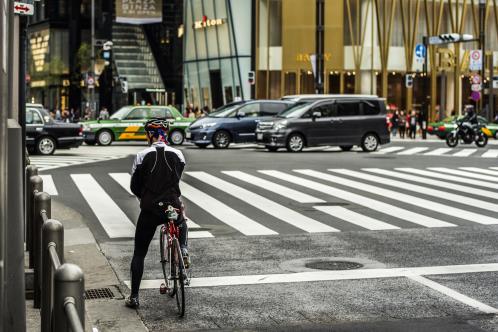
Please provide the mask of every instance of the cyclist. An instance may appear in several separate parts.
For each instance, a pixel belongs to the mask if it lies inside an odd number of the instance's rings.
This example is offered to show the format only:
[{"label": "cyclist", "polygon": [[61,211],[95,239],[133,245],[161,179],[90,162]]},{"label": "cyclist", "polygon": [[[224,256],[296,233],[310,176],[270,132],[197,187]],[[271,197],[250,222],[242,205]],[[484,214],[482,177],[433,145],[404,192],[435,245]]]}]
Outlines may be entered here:
[{"label": "cyclist", "polygon": [[[185,166],[185,160],[182,152],[167,145],[167,138],[169,127],[169,121],[153,119],[146,122],[144,128],[150,146],[136,155],[132,169],[131,190],[139,198],[141,211],[137,223],[134,246],[134,252],[131,264],[131,295],[126,301],[126,306],[133,308],[139,307],[139,289],[144,267],[144,261],[150,243],[154,236],[157,227],[165,222],[165,211],[169,204],[183,211],[183,205],[180,199],[181,193],[179,187],[179,182]],[[182,211],[176,223],[180,230],[179,241],[186,269],[190,264],[187,243],[187,230],[186,220]]]}]

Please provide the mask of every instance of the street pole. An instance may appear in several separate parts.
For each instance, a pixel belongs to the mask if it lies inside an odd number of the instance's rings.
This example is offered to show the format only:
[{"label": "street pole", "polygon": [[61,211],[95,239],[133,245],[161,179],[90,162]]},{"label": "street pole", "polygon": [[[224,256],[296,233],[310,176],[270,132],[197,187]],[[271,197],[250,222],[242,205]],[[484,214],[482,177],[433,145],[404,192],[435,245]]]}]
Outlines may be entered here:
[{"label": "street pole", "polygon": [[97,115],[96,112],[97,112],[95,102],[95,86],[96,82],[95,75],[95,0],[92,0],[91,3],[91,76],[93,79],[94,83],[93,87],[90,92],[90,99],[92,116]]},{"label": "street pole", "polygon": [[[425,122],[425,128],[427,127],[429,116],[429,106],[430,108],[429,98],[431,98],[430,93],[428,93],[428,79],[429,81],[428,72],[428,60],[429,46],[428,37],[424,35],[423,40],[423,44],[425,48],[424,61],[423,65],[424,81],[424,89],[425,95],[424,106],[423,108],[424,112],[423,117],[424,117],[423,121]],[[422,138],[425,139],[427,138],[427,133],[426,129],[422,128]]]},{"label": "street pole", "polygon": [[324,72],[324,0],[316,0],[316,69],[315,86],[315,90],[317,94],[324,94],[324,78],[323,80]]},{"label": "street pole", "polygon": [[480,27],[479,38],[479,48],[481,51],[482,56],[481,77],[482,83],[483,81],[482,88],[482,93],[479,112],[480,111],[482,115],[484,107],[484,92],[486,79],[485,72],[486,68],[485,63],[486,63],[485,44],[485,14],[486,4],[487,0],[479,0],[479,23]]}]

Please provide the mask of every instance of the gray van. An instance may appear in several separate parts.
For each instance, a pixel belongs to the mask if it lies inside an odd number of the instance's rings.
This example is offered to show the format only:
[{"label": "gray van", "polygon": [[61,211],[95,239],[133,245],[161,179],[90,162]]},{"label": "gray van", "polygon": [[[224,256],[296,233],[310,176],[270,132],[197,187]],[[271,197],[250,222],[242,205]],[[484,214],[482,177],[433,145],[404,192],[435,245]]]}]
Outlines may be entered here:
[{"label": "gray van", "polygon": [[350,151],[354,145],[359,146],[366,152],[376,151],[379,145],[390,143],[390,138],[386,118],[386,108],[384,99],[375,96],[337,95],[332,98],[314,100],[298,99],[296,104],[281,113],[270,121],[261,121],[258,125],[256,131],[256,143],[263,144],[269,151],[276,151],[280,148],[285,148],[290,152],[299,152],[305,147],[325,145],[340,146],[343,151]]}]

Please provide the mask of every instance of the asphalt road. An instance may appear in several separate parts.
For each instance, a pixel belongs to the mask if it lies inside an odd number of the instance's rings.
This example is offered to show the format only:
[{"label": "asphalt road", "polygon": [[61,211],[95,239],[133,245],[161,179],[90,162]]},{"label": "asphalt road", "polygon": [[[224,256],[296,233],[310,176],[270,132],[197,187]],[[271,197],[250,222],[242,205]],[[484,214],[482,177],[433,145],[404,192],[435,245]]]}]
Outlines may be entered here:
[{"label": "asphalt road", "polygon": [[[176,318],[174,302],[157,291],[161,276],[157,241],[153,241],[146,262],[139,314],[150,331],[207,329],[377,331],[498,331],[498,325],[494,315],[498,310],[498,242],[498,156],[493,157],[498,146],[476,151],[470,145],[447,151],[443,142],[394,142],[379,153],[367,154],[359,151],[343,152],[326,148],[291,154],[286,152],[270,153],[252,146],[239,146],[224,151],[182,146],[188,164],[182,189],[189,217],[197,224],[191,226],[190,239],[192,287],[187,289],[187,313],[184,319]],[[133,230],[139,210],[137,201],[125,188],[133,157],[127,155],[140,150],[140,146],[132,144],[107,147],[84,147],[37,161],[45,163],[46,187],[53,191],[56,200],[82,214],[122,283],[129,281],[129,265],[133,249]],[[331,261],[360,263],[363,267],[355,270],[335,271],[315,269]]]}]

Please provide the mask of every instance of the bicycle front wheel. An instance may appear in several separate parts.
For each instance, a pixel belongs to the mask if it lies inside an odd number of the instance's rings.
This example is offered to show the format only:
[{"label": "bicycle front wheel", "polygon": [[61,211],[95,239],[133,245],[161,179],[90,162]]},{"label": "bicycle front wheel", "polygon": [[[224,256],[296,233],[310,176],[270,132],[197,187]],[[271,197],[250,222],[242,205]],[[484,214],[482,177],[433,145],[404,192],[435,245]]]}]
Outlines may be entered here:
[{"label": "bicycle front wheel", "polygon": [[183,261],[183,255],[182,255],[178,239],[174,239],[173,245],[175,253],[175,263],[177,270],[177,274],[175,279],[176,299],[178,310],[179,316],[183,317],[185,313],[185,281],[186,275],[184,266]]}]

